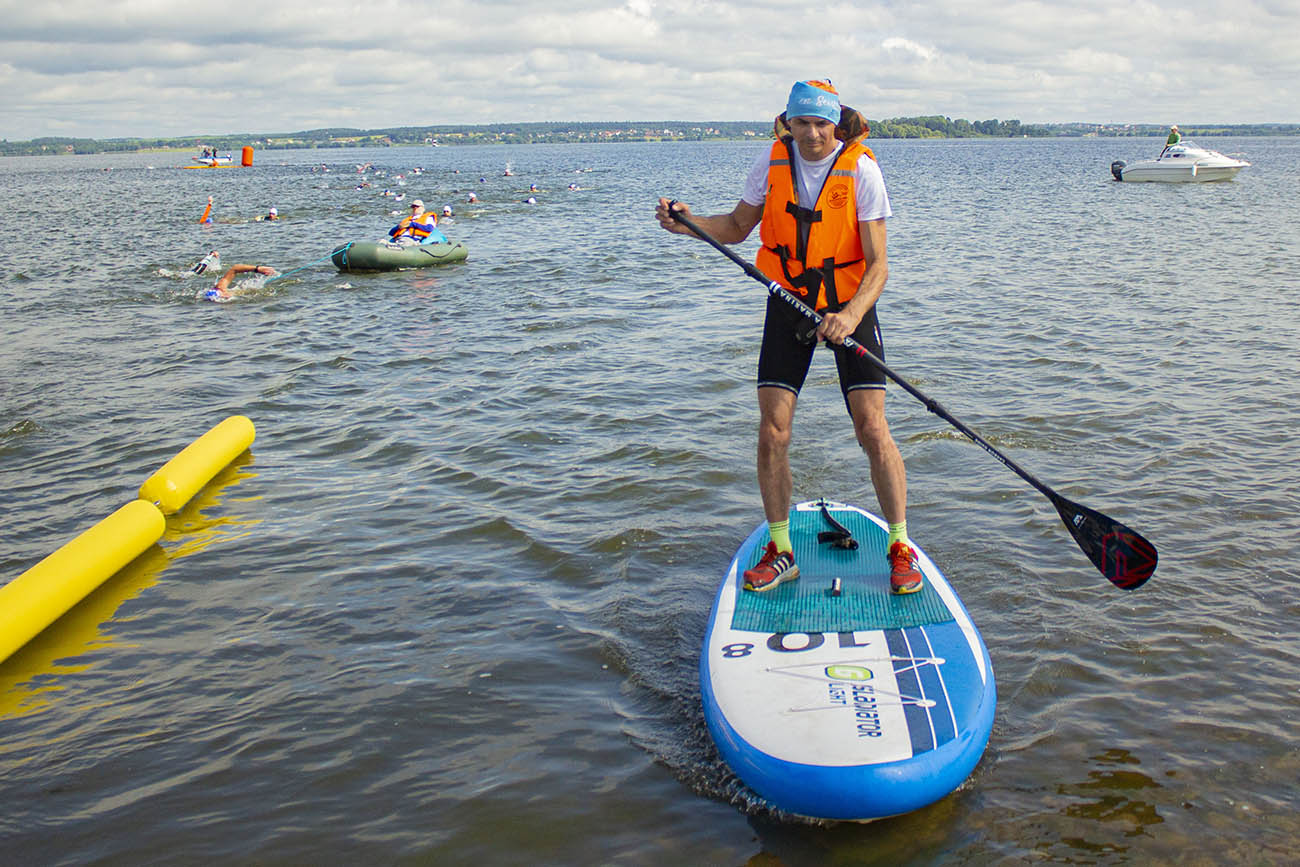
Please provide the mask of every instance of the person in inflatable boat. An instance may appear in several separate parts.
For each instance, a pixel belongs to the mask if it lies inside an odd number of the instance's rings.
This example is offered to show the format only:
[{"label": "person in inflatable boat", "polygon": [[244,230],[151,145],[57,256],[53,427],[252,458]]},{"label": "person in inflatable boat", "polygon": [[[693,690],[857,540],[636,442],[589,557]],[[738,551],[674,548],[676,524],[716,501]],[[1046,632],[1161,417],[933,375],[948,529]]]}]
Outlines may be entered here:
[{"label": "person in inflatable boat", "polygon": [[415,199],[410,206],[412,212],[389,231],[389,236],[392,242],[406,244],[447,243],[447,238],[437,227],[437,214],[425,211],[423,200]]}]

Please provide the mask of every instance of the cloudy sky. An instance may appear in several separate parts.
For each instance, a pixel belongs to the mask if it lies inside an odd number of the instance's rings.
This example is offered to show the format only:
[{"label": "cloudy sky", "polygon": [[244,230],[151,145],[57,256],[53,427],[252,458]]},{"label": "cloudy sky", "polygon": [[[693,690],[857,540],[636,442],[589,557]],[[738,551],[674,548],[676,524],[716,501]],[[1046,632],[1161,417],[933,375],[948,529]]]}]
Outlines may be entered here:
[{"label": "cloudy sky", "polygon": [[373,0],[265,0],[255,3],[240,0],[0,0],[0,138],[23,140],[44,136],[165,137],[210,133],[283,132],[326,127],[378,127],[535,121],[758,120],[778,112],[794,78],[830,77],[848,103],[873,118],[934,114],[976,120],[1198,123],[1300,122],[1300,0],[915,0],[835,0],[823,7],[770,0]]}]

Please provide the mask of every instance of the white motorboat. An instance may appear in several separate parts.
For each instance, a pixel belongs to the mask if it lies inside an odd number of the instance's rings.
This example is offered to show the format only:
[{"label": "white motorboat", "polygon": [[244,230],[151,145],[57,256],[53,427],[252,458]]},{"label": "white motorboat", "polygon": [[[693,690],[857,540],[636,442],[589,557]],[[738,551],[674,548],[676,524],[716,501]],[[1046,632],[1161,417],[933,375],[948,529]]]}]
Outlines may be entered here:
[{"label": "white motorboat", "polygon": [[1165,148],[1157,158],[1139,161],[1130,165],[1119,159],[1112,163],[1111,172],[1117,181],[1140,182],[1206,182],[1232,179],[1243,168],[1251,164],[1196,145],[1188,140]]},{"label": "white motorboat", "polygon": [[197,164],[211,167],[220,166],[226,166],[232,164],[232,155],[228,153],[224,155],[219,155],[214,149],[209,152],[205,150],[201,155],[192,157],[192,161]]}]

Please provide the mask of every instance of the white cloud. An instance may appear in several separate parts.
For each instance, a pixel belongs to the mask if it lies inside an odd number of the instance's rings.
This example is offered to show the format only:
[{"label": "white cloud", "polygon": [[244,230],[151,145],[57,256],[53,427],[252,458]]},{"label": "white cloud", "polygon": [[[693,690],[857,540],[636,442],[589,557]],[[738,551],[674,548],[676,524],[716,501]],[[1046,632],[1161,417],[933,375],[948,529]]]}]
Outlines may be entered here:
[{"label": "white cloud", "polygon": [[814,16],[770,0],[574,0],[557,6],[549,0],[449,0],[421,8],[410,0],[226,2],[210,9],[174,0],[69,0],[48,4],[0,0],[0,137],[22,139],[45,135],[166,136],[225,131],[280,132],[341,124],[360,127],[543,120],[763,120],[778,112],[795,78],[830,77],[848,102],[874,118],[936,113],[971,119],[1018,118],[1024,121],[1299,122],[1300,8],[1293,0],[1189,0],[1185,2],[1017,0],[1006,5],[964,0],[835,2]]},{"label": "white cloud", "polygon": [[930,61],[936,59],[937,53],[932,49],[905,38],[899,37],[889,37],[881,42],[881,47],[891,55],[910,55],[923,61]]}]

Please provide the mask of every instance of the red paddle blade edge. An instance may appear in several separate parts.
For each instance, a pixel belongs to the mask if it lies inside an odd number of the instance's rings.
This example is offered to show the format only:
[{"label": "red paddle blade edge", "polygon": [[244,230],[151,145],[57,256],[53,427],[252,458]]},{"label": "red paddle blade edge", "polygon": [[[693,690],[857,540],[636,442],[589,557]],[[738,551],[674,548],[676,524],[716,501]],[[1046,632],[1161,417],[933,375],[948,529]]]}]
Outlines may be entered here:
[{"label": "red paddle blade edge", "polygon": [[1133,590],[1145,583],[1155,571],[1158,555],[1154,545],[1138,533],[1105,515],[1054,494],[1051,499],[1063,521],[1078,545],[1108,580],[1120,589]]}]

